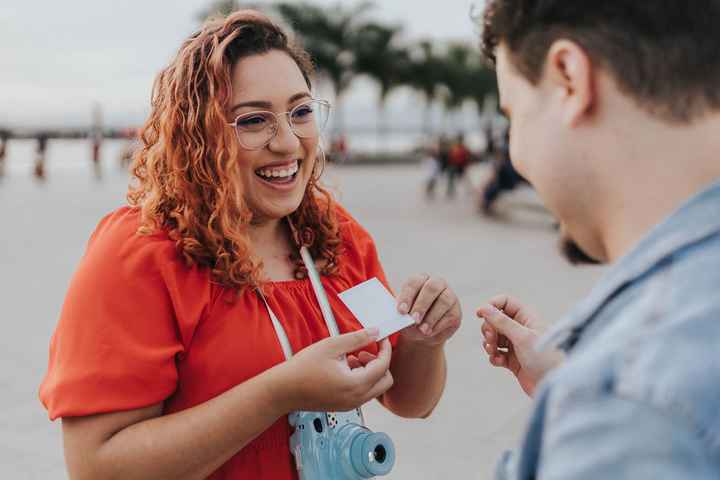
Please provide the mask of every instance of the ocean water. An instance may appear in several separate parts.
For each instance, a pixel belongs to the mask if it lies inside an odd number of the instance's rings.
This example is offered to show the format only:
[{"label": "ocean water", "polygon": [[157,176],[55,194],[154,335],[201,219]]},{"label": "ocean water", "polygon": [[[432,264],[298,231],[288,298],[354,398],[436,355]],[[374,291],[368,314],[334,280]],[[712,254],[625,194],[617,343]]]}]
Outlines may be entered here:
[{"label": "ocean water", "polygon": [[[421,131],[395,131],[387,133],[379,133],[374,130],[364,130],[360,131],[349,131],[346,135],[349,152],[368,154],[384,153],[401,154],[426,146],[436,139],[435,135],[428,136]],[[48,141],[46,157],[46,168],[49,177],[58,171],[91,171],[91,143],[87,140],[67,140],[61,139]],[[29,174],[32,170],[35,156],[36,140],[12,140],[8,143],[6,158],[6,176]],[[103,142],[101,153],[101,164],[103,169],[119,168],[121,152],[131,144],[126,140],[107,140]],[[470,149],[479,152],[485,148],[486,143],[484,133],[470,131],[465,133],[465,140]],[[325,144],[329,143],[326,135]]]}]

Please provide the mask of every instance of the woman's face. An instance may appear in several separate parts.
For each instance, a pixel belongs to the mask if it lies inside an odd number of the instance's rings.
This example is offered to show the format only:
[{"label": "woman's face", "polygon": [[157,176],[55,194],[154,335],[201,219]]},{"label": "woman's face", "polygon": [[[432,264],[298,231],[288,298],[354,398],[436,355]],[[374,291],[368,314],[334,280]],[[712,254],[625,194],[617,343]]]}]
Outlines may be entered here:
[{"label": "woman's face", "polygon": [[[255,223],[282,218],[297,210],[301,202],[316,161],[319,139],[318,135],[300,139],[291,129],[287,112],[311,99],[310,91],[299,67],[289,55],[279,50],[273,50],[266,53],[242,58],[231,70],[232,92],[228,115],[229,121],[234,121],[238,116],[260,111],[268,111],[278,114],[277,134],[266,145],[254,150],[239,144],[239,173],[245,202],[253,214]],[[258,137],[263,125],[274,121],[271,116],[244,116],[240,128],[245,130],[250,141]],[[297,114],[298,118],[307,113],[301,109]]]}]

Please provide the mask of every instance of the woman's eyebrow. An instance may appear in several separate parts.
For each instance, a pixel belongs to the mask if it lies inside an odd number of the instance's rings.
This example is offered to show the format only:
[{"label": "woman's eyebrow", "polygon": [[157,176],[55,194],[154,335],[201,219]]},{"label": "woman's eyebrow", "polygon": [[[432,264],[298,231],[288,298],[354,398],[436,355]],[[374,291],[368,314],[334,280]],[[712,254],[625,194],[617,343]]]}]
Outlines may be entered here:
[{"label": "woman's eyebrow", "polygon": [[252,107],[265,109],[270,110],[272,107],[272,103],[265,101],[250,101],[246,102],[238,103],[231,108],[231,113],[240,108],[247,107]]},{"label": "woman's eyebrow", "polygon": [[[253,100],[255,101],[250,101],[239,103],[230,108],[232,113],[239,108],[246,107],[262,108],[263,109],[271,110],[273,106],[271,102],[259,100]],[[291,104],[300,99],[305,98],[312,98],[308,92],[300,92],[293,95],[289,98],[287,103]]]},{"label": "woman's eyebrow", "polygon": [[310,94],[307,92],[300,92],[290,97],[287,104],[291,104],[302,98],[312,98]]}]

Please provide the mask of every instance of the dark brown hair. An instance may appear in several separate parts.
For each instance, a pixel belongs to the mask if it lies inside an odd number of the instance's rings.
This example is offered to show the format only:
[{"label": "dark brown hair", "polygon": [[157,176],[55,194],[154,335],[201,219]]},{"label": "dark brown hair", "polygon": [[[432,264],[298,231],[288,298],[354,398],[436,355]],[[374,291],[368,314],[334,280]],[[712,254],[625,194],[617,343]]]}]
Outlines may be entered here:
[{"label": "dark brown hair", "polygon": [[720,106],[720,0],[488,0],[482,19],[482,47],[487,58],[494,62],[495,50],[499,43],[507,44],[514,67],[532,83],[537,83],[541,77],[547,52],[554,41],[561,38],[572,40],[585,50],[592,60],[608,70],[615,79],[621,91],[635,99],[642,108],[668,121],[687,123]]},{"label": "dark brown hair", "polygon": [[[257,11],[237,11],[228,17],[211,19],[199,31],[184,42],[174,59],[157,77],[153,91],[151,113],[140,134],[142,147],[135,156],[132,171],[135,183],[128,193],[128,203],[140,207],[142,214],[140,233],[148,234],[160,229],[166,231],[187,263],[208,267],[215,281],[238,290],[259,283],[262,264],[253,256],[248,235],[252,214],[245,204],[237,176],[239,150],[235,136],[228,133],[226,113],[232,92],[231,69],[242,58],[275,50],[284,51],[296,62],[309,86],[313,67],[306,52],[291,43],[282,29]],[[320,172],[316,166],[298,210],[290,215],[293,225],[325,273],[335,273],[341,246],[340,233],[331,195],[318,184]],[[299,276],[306,274],[298,254],[292,256]]]}]

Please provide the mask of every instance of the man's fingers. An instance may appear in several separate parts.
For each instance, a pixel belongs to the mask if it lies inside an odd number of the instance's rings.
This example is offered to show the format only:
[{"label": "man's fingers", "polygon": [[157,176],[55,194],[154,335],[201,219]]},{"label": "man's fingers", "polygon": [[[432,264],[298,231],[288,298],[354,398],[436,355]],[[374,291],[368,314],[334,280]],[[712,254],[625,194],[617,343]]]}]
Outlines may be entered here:
[{"label": "man's fingers", "polygon": [[484,334],[485,340],[488,342],[493,342],[493,343],[497,341],[497,335],[495,329],[486,321],[484,321],[483,324],[482,330]]},{"label": "man's fingers", "polygon": [[521,303],[515,298],[508,295],[499,295],[492,298],[489,303],[493,306],[502,311],[507,315],[525,326],[525,322],[528,318],[527,311],[525,315],[520,315],[525,309]]},{"label": "man's fingers", "polygon": [[506,359],[504,356],[495,354],[497,355],[491,355],[489,359],[490,363],[495,366],[497,367],[501,367],[508,368]]},{"label": "man's fingers", "polygon": [[400,313],[405,314],[409,313],[417,297],[425,283],[430,277],[428,274],[421,274],[420,275],[416,275],[407,280],[401,289],[400,293],[397,298],[398,310]]},{"label": "man's fingers", "polygon": [[487,305],[479,308],[477,314],[483,318],[499,333],[505,336],[514,344],[522,341],[527,333],[527,329],[525,327],[509,317],[492,305]]}]

